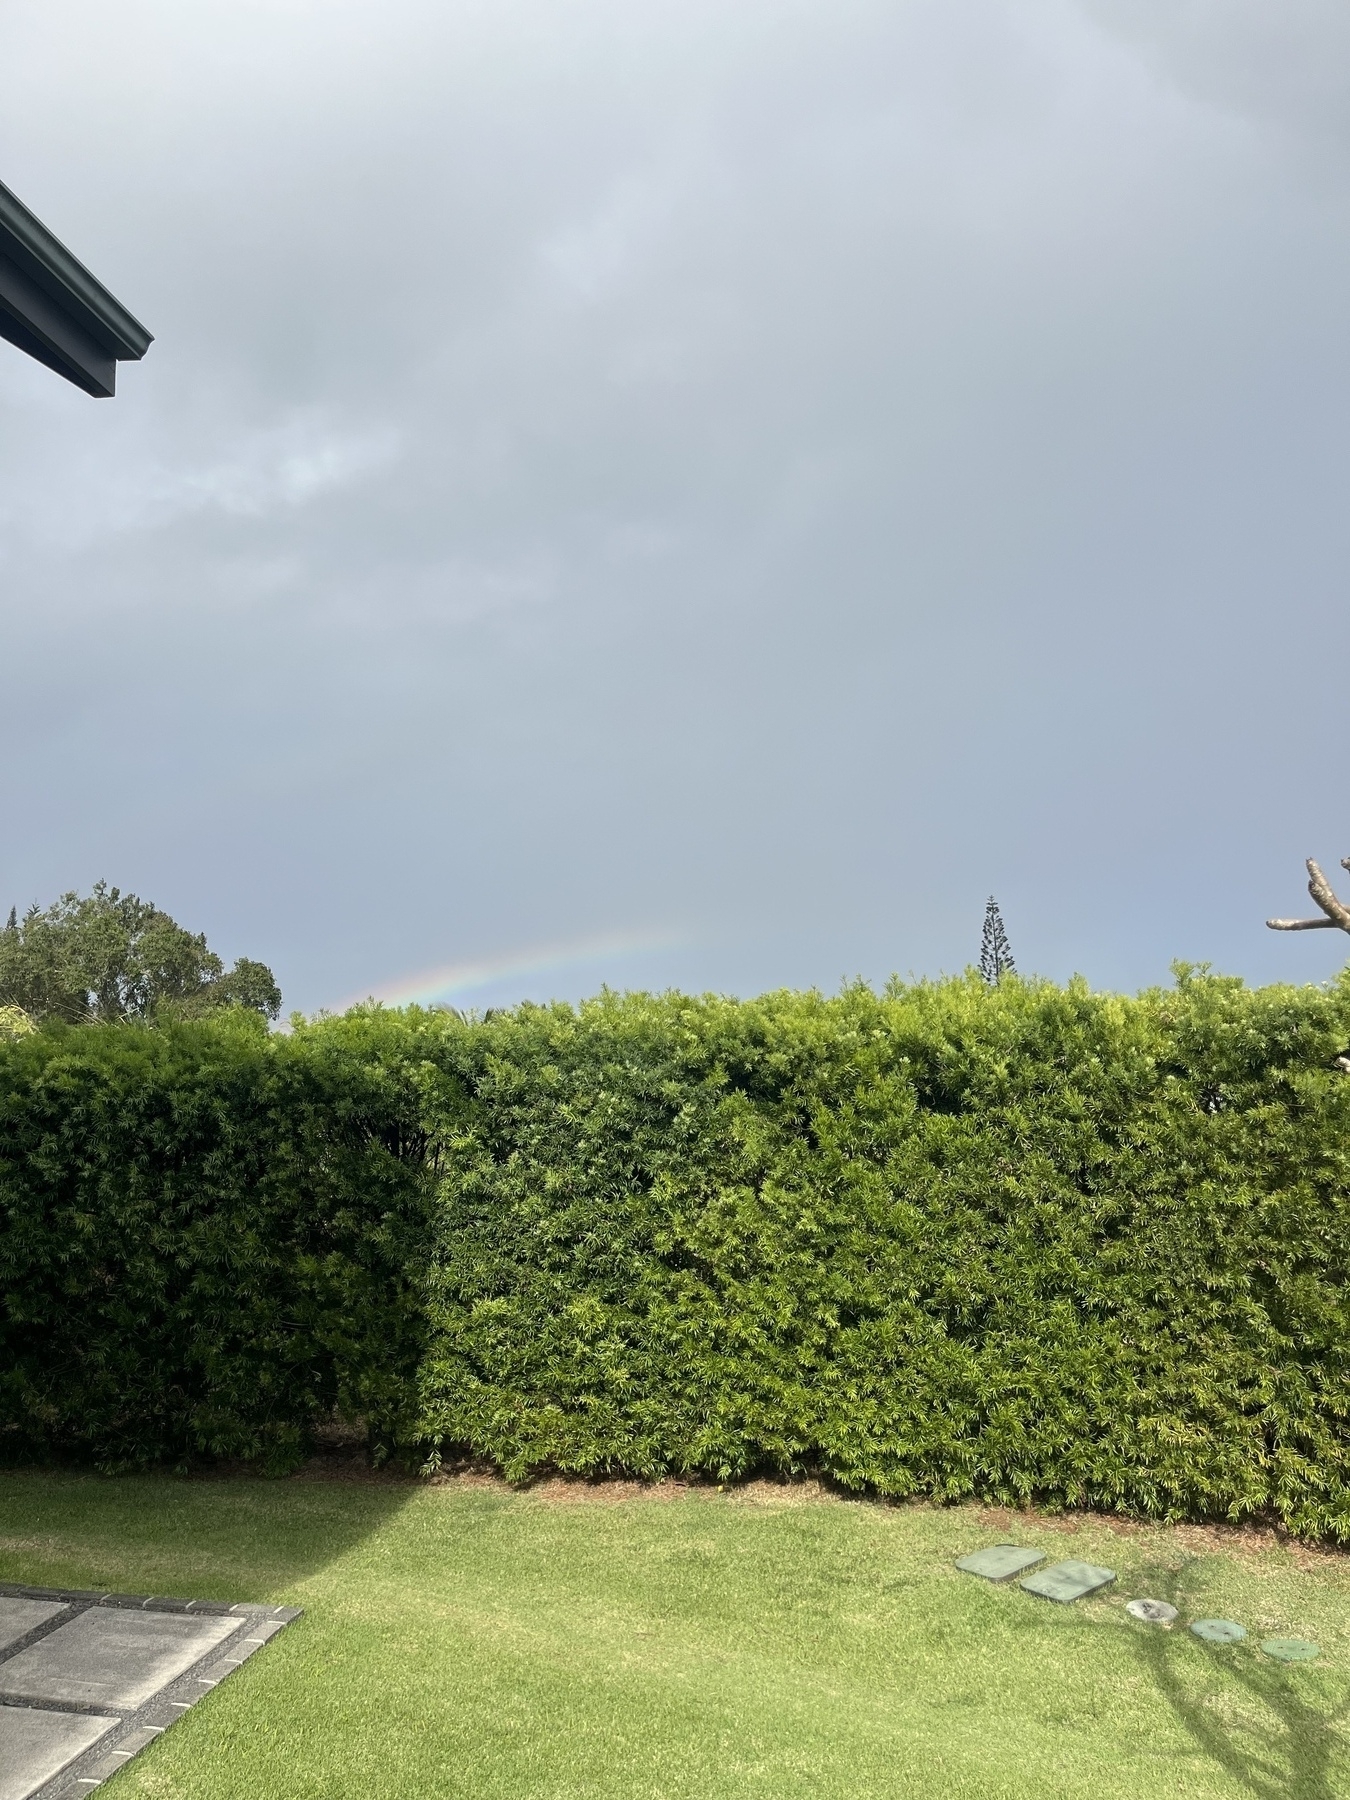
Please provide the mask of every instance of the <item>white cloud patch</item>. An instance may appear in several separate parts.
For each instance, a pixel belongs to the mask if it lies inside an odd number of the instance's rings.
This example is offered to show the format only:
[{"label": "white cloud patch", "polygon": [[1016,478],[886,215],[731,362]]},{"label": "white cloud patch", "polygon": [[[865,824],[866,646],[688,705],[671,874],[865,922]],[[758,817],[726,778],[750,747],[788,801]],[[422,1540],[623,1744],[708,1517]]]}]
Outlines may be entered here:
[{"label": "white cloud patch", "polygon": [[358,485],[397,460],[401,451],[401,434],[392,429],[356,434],[336,429],[320,420],[301,418],[259,432],[236,444],[220,460],[199,468],[179,471],[163,468],[146,470],[138,496],[131,496],[119,521],[126,528],[154,527],[187,513],[212,509],[232,517],[258,519],[271,513],[303,507],[321,497]]}]

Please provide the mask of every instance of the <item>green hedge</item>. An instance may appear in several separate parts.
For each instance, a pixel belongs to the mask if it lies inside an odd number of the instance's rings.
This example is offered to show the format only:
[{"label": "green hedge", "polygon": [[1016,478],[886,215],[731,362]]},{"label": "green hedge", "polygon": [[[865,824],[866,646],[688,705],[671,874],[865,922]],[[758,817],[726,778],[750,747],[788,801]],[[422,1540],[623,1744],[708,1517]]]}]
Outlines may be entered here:
[{"label": "green hedge", "polygon": [[408,1033],[396,1019],[359,1015],[334,1029],[271,1038],[259,1016],[240,1012],[208,1024],[55,1028],[0,1045],[0,1445],[9,1455],[77,1453],[114,1467],[209,1453],[284,1466],[299,1454],[315,1421],[338,1407],[367,1415],[378,1430],[396,1430],[405,1418],[423,1340],[423,1276],[431,1243],[424,1073],[407,1060]]},{"label": "green hedge", "polygon": [[1301,1529],[1350,1533],[1350,1322],[1345,1281],[1350,1240],[1350,1081],[1332,1065],[1350,1037],[1350,988],[1248,991],[1230,980],[1183,977],[1177,990],[1129,1000],[1008,980],[992,993],[974,980],[838,997],[775,995],[753,1003],[607,996],[582,1009],[528,1009],[449,1032],[446,1044],[472,1106],[448,1133],[430,1347],[421,1375],[424,1431],[488,1454],[516,1476],[538,1466],[741,1474],[757,1466],[823,1470],[853,1488],[1083,1503],[1171,1516],[1270,1513]]},{"label": "green hedge", "polygon": [[0,1422],[24,1445],[90,1447],[106,1461],[193,1451],[285,1454],[335,1404],[420,1458],[475,1451],[520,1477],[537,1468],[735,1476],[757,1468],[820,1471],[853,1488],[1093,1505],[1161,1516],[1271,1516],[1300,1531],[1350,1537],[1350,1080],[1334,1064],[1350,1043],[1350,986],[1249,990],[1233,980],[1183,972],[1175,989],[1130,999],[1007,979],[738,1001],[606,994],[578,1009],[526,1007],[482,1019],[362,1011],[271,1040],[233,1025],[41,1034],[0,1051],[5,1144],[0,1259],[7,1294]]}]

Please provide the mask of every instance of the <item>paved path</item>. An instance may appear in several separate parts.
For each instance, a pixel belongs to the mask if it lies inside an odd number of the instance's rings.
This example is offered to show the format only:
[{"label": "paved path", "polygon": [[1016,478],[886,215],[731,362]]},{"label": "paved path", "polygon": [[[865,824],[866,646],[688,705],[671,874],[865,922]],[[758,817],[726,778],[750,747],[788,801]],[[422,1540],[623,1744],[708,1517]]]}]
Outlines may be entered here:
[{"label": "paved path", "polygon": [[300,1610],[0,1585],[0,1800],[70,1800],[91,1791],[295,1617]]}]

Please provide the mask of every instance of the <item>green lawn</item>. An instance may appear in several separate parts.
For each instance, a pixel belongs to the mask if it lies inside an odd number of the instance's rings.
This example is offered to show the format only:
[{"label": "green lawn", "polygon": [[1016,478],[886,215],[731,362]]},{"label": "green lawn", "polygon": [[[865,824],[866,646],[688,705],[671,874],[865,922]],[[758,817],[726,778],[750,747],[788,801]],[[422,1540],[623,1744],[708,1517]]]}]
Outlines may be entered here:
[{"label": "green lawn", "polygon": [[[777,1488],[569,1497],[471,1483],[130,1479],[23,1473],[0,1475],[0,1579],[303,1605],[307,1614],[113,1781],[109,1800],[269,1800],[452,1796],[509,1800],[753,1796],[1146,1800],[1165,1795],[1341,1800],[1350,1793],[1350,1561],[1242,1543],[1216,1549],[1188,1534],[1018,1520],[1010,1531],[973,1508],[939,1510],[844,1502]],[[954,1556],[1006,1537],[1116,1566],[1122,1578],[1108,1598],[1063,1608],[956,1573]],[[1247,1645],[1224,1650],[1129,1620],[1123,1601],[1137,1593],[1174,1598],[1189,1616],[1230,1615],[1260,1635],[1310,1635],[1324,1646],[1321,1662],[1284,1668]]]}]

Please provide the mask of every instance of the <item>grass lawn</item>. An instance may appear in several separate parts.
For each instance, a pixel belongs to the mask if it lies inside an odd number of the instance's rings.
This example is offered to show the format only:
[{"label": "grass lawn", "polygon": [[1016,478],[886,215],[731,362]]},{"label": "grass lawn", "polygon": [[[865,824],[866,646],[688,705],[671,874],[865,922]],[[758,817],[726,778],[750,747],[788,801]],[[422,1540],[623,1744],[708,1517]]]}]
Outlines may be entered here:
[{"label": "grass lawn", "polygon": [[[108,1800],[378,1800],[427,1796],[530,1800],[752,1797],[1147,1800],[1164,1795],[1340,1800],[1350,1794],[1350,1558],[1290,1549],[1262,1537],[874,1504],[761,1485],[738,1491],[561,1488],[516,1492],[486,1481],[191,1480],[0,1474],[0,1579],[302,1605],[307,1614],[111,1782]],[[956,1573],[954,1556],[1004,1538],[1112,1565],[1122,1577],[1106,1597],[1063,1608]],[[1134,1594],[1173,1599],[1188,1616],[1223,1615],[1249,1625],[1252,1642],[1223,1650],[1128,1619],[1123,1602]],[[1282,1667],[1254,1647],[1266,1635],[1312,1636],[1324,1649],[1319,1663]]]}]

